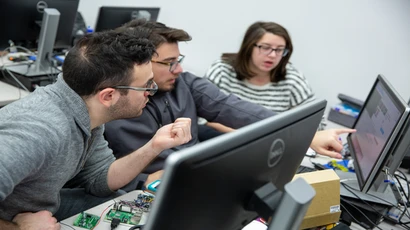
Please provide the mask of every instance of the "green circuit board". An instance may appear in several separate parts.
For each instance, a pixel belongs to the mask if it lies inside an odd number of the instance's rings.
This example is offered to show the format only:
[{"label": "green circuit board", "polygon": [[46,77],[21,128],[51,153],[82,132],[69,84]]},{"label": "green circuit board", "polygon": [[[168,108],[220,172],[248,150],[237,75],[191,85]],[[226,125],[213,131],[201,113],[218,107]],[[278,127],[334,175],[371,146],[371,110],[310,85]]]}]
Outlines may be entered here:
[{"label": "green circuit board", "polygon": [[105,220],[110,221],[114,218],[116,218],[120,219],[120,223],[124,224],[135,225],[139,224],[140,220],[141,220],[142,212],[133,213],[129,212],[126,212],[112,209],[106,214],[105,219]]},{"label": "green circuit board", "polygon": [[97,221],[101,218],[99,216],[82,212],[82,213],[79,214],[73,224],[74,226],[81,227],[87,229],[93,229],[96,225],[99,222]]}]

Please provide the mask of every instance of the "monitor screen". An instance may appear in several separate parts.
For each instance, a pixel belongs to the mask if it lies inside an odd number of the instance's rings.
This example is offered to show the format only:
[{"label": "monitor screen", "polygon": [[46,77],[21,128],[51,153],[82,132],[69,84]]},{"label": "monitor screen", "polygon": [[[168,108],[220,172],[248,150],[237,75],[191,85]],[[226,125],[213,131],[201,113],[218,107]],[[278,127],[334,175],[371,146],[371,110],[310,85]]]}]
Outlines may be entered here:
[{"label": "monitor screen", "polygon": [[403,124],[407,118],[408,113],[408,109],[407,105],[383,76],[379,75],[376,80],[353,127],[357,132],[349,134],[347,138],[351,153],[354,159],[354,165],[360,189],[366,193],[372,185],[373,181],[380,171],[392,147],[394,142],[398,135]]},{"label": "monitor screen", "polygon": [[79,0],[7,0],[5,1],[0,1],[0,21],[4,22],[0,24],[0,47],[5,48],[9,46],[9,40],[13,41],[15,45],[19,45],[28,48],[38,48],[37,41],[38,40],[43,16],[44,8],[56,8],[60,13],[60,17],[55,44],[55,48],[67,48],[71,46],[72,38],[72,32],[79,3]]},{"label": "monitor screen", "polygon": [[160,10],[160,8],[155,8],[133,7],[100,7],[97,23],[95,29],[97,32],[106,30],[115,29],[130,21],[134,19],[145,19],[149,21],[156,21]]},{"label": "monitor screen", "polygon": [[162,178],[151,212],[144,229],[153,230],[177,229],[182,230],[222,229],[227,230],[240,229],[258,216],[257,212],[248,210],[247,205],[254,191],[269,183],[273,183],[278,189],[283,191],[284,185],[291,181],[305,154],[313,138],[326,106],[326,100],[317,100],[242,128],[235,131],[204,142],[170,155],[165,163],[165,172]]}]

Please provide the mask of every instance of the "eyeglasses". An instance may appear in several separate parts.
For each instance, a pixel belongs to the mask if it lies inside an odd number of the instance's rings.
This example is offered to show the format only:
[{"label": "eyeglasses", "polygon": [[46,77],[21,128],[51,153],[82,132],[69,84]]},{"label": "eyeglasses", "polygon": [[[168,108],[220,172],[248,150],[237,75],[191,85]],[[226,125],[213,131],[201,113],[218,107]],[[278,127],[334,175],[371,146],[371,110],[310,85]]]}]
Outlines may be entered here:
[{"label": "eyeglasses", "polygon": [[285,48],[273,48],[268,45],[259,45],[255,44],[254,46],[259,48],[260,53],[265,54],[263,55],[268,55],[275,51],[276,55],[284,57],[285,56],[288,54],[289,50]]},{"label": "eyeglasses", "polygon": [[183,61],[185,57],[184,55],[180,55],[178,58],[178,60],[171,62],[164,62],[152,60],[150,61],[152,62],[164,65],[170,66],[169,71],[171,72],[175,71],[175,70],[177,67],[179,63],[180,65]]},{"label": "eyeglasses", "polygon": [[149,92],[149,95],[152,96],[156,93],[158,89],[158,85],[155,83],[153,79],[150,79],[147,83],[145,87],[145,88],[136,87],[128,86],[115,86],[111,88],[120,89],[128,89],[138,91],[145,91]]}]

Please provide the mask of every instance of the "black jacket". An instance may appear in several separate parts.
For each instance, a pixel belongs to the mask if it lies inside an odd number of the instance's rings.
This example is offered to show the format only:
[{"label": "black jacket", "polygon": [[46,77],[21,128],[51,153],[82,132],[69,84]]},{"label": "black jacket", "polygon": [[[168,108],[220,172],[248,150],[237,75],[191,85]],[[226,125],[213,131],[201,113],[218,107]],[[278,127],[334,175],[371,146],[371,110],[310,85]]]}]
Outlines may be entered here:
[{"label": "black jacket", "polygon": [[145,170],[146,173],[152,173],[163,168],[165,160],[170,153],[194,145],[198,142],[198,127],[197,125],[198,117],[202,117],[211,122],[218,122],[232,128],[236,129],[274,115],[275,113],[263,107],[243,100],[232,94],[228,95],[224,93],[216,86],[205,78],[201,78],[187,72],[180,74],[175,83],[175,88],[169,92],[159,92],[152,96],[146,106],[141,116],[137,118],[117,120],[106,124],[105,136],[117,159],[134,151],[147,143],[161,126],[172,123],[179,117],[186,117],[192,119],[192,125],[191,130],[192,136],[192,140],[184,145],[163,151]]}]

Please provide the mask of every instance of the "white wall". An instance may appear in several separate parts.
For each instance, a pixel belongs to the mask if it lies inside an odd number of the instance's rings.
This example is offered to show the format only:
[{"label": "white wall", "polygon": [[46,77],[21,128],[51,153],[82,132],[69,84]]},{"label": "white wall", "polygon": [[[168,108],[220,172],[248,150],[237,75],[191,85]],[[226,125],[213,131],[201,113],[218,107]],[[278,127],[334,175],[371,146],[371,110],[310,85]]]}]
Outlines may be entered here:
[{"label": "white wall", "polygon": [[186,55],[184,66],[186,70],[190,70],[201,76],[205,73],[210,64],[224,52],[236,52],[239,48],[242,37],[249,25],[258,20],[274,21],[283,25],[290,32],[295,47],[291,60],[307,77],[318,97],[328,99],[328,106],[338,103],[337,94],[344,93],[364,100],[370,89],[378,73],[383,73],[407,102],[410,96],[410,0],[266,0],[262,1],[212,0],[203,1],[191,0],[153,0],[147,1],[125,0],[101,0],[97,1],[81,0],[79,8],[88,25],[95,26],[99,6],[132,6],[161,7],[160,15],[158,20],[170,26],[184,29],[193,36],[193,41],[180,45],[182,53]]}]

